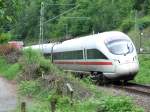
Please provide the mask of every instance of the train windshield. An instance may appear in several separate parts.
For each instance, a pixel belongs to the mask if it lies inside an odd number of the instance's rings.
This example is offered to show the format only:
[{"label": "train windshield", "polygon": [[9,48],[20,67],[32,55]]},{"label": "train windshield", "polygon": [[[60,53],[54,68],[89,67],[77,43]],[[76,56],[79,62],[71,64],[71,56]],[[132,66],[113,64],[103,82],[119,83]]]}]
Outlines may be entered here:
[{"label": "train windshield", "polygon": [[132,43],[128,40],[114,40],[109,42],[106,44],[106,45],[109,50],[112,54],[121,55],[125,55],[133,52],[133,47]]}]

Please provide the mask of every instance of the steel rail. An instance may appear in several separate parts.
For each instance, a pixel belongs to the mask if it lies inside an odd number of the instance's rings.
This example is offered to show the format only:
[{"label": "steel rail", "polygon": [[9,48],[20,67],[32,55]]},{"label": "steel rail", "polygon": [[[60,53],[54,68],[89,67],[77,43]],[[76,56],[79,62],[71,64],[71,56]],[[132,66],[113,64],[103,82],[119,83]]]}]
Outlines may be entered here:
[{"label": "steel rail", "polygon": [[150,86],[146,85],[139,84],[133,83],[128,83],[125,85],[113,85],[115,84],[111,85],[111,87],[119,89],[124,90],[128,92],[131,92],[136,94],[145,95],[150,97]]}]

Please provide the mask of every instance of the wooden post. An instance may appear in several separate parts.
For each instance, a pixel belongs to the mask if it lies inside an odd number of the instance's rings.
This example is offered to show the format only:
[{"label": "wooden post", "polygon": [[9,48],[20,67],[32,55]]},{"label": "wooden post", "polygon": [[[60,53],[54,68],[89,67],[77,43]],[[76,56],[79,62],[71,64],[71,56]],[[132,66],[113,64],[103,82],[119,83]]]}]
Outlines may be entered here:
[{"label": "wooden post", "polygon": [[70,92],[70,94],[71,106],[73,103],[73,89],[69,83],[66,84],[67,88],[67,94],[69,94]]},{"label": "wooden post", "polygon": [[26,112],[26,104],[27,103],[23,102],[21,104],[21,112]]},{"label": "wooden post", "polygon": [[53,98],[50,103],[51,103],[51,112],[55,112],[56,108],[57,99]]},{"label": "wooden post", "polygon": [[42,71],[42,78],[44,78],[44,71]]},{"label": "wooden post", "polygon": [[61,95],[62,97],[63,92],[61,88],[63,88],[61,86],[62,80],[57,80],[56,83],[56,93],[57,95]]}]

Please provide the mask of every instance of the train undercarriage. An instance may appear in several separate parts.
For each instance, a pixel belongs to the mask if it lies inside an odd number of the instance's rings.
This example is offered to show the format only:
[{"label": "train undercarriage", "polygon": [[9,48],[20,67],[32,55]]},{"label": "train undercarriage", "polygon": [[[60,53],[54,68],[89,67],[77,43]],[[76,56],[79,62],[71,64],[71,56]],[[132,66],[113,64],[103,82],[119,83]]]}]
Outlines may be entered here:
[{"label": "train undercarriage", "polygon": [[133,80],[135,76],[135,74],[129,75],[123,75],[118,77],[112,78],[111,79],[107,77],[101,72],[71,72],[75,75],[74,76],[79,78],[82,79],[89,77],[92,82],[98,85],[108,84],[113,83],[126,83],[130,80]]}]

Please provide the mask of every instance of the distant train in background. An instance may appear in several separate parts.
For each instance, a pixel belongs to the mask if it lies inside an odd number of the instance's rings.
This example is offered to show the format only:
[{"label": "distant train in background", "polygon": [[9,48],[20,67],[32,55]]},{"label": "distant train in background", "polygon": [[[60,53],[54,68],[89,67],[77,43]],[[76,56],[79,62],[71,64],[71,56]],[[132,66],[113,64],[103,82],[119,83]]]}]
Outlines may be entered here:
[{"label": "distant train in background", "polygon": [[121,80],[126,81],[134,79],[134,78],[137,73],[139,69],[139,65],[138,58],[135,46],[134,45],[130,38],[125,34],[121,32],[117,31],[108,31],[110,32],[105,32],[101,33],[73,39],[64,41],[65,42],[57,43],[52,43],[48,44],[36,45],[24,47],[24,49],[30,48],[38,50],[46,55],[52,56],[52,60],[54,64],[55,64],[62,69],[80,73],[87,73],[85,72],[91,73],[91,75],[96,77],[99,78],[106,78],[112,80],[117,80],[117,81]]}]

